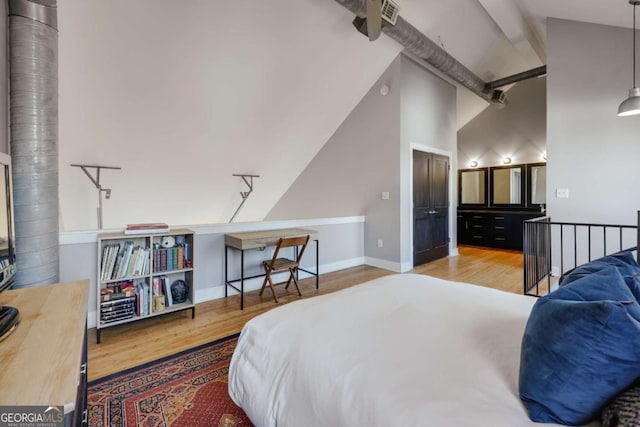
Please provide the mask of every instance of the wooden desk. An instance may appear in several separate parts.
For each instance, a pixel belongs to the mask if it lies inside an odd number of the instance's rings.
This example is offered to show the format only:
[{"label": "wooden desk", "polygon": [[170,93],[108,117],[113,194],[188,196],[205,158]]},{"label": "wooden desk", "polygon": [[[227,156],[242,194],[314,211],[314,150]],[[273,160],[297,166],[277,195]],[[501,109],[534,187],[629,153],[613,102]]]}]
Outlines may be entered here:
[{"label": "wooden desk", "polygon": [[88,279],[64,284],[47,285],[6,291],[0,295],[0,305],[13,306],[19,310],[21,319],[17,329],[0,342],[0,405],[33,405],[64,406],[64,417],[65,425],[82,425],[83,416],[86,420],[86,321],[89,284]]},{"label": "wooden desk", "polygon": [[[240,308],[243,309],[244,303],[244,281],[250,279],[260,277],[264,277],[264,274],[255,275],[248,277],[244,277],[244,251],[250,249],[259,249],[277,245],[279,238],[296,237],[310,235],[310,240],[314,240],[316,245],[316,271],[314,272],[299,268],[299,270],[315,276],[316,278],[316,288],[319,288],[319,241],[317,231],[309,229],[293,228],[286,229],[272,230],[225,234],[225,299],[228,295],[228,286],[240,293],[241,304]],[[240,251],[241,258],[240,279],[229,280],[228,273],[228,252],[230,248]],[[240,282],[240,288],[238,288],[232,283]]]}]

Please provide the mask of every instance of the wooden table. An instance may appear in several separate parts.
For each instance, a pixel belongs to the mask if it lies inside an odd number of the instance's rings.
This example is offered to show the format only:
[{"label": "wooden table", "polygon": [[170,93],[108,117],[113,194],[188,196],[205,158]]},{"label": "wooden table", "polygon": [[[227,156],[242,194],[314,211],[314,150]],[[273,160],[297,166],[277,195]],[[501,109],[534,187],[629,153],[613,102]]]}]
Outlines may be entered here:
[{"label": "wooden table", "polygon": [[[250,279],[260,277],[264,277],[264,273],[248,277],[244,276],[244,251],[250,249],[259,249],[271,246],[276,246],[280,238],[297,237],[309,235],[311,240],[314,240],[316,245],[316,271],[314,272],[299,268],[299,270],[315,276],[316,278],[316,290],[319,286],[319,241],[317,231],[309,229],[295,228],[270,230],[225,234],[225,299],[228,295],[228,288],[230,287],[240,293],[240,307],[243,311],[244,303],[244,281]],[[230,280],[228,276],[228,253],[229,249],[234,249],[240,251],[241,257],[240,274],[240,278],[236,279]],[[240,283],[240,288],[236,287],[234,283]],[[297,256],[297,247],[296,250],[296,258]]]},{"label": "wooden table", "polygon": [[20,313],[20,322],[16,329],[0,343],[0,405],[31,405],[64,406],[64,425],[80,425],[86,414],[86,321],[89,285],[88,279],[64,284],[46,285],[7,291],[0,295],[0,304],[17,308]]}]

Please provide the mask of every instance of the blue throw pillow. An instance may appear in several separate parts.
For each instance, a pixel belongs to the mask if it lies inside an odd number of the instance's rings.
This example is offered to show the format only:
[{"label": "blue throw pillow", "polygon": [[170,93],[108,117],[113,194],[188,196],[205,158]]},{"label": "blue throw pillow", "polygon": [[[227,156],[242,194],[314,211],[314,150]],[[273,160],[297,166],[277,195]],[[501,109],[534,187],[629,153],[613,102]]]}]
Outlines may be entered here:
[{"label": "blue throw pillow", "polygon": [[640,308],[617,268],[609,267],[577,280],[539,299],[533,308],[523,336],[519,382],[521,399],[527,408],[531,420],[539,422],[552,422],[570,425],[582,425],[597,417],[606,403],[640,377]]},{"label": "blue throw pillow", "polygon": [[636,300],[640,302],[640,266],[631,252],[621,252],[619,253],[603,257],[592,261],[576,268],[561,279],[560,287],[565,286],[581,278],[611,266],[615,266],[624,278],[625,282],[633,294]]}]

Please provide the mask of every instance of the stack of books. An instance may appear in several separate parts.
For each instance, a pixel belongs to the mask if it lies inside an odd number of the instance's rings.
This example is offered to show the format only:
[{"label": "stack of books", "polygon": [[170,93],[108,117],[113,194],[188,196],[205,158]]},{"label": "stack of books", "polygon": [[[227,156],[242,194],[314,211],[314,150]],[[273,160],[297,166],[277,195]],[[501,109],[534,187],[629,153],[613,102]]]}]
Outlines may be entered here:
[{"label": "stack of books", "polygon": [[128,224],[124,231],[125,235],[147,234],[156,233],[165,233],[170,231],[168,225],[165,223],[141,223],[137,224]]},{"label": "stack of books", "polygon": [[105,288],[101,289],[100,296],[100,320],[102,324],[110,323],[131,318],[135,316],[136,312],[136,298],[134,286],[133,282],[122,282],[124,283],[110,285]]}]

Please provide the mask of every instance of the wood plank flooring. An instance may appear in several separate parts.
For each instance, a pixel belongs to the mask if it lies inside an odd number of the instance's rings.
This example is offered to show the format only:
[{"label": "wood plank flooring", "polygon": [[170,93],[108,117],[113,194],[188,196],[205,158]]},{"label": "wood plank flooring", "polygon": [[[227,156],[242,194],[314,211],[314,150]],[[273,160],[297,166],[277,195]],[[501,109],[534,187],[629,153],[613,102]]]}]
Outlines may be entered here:
[{"label": "wood plank flooring", "polygon": [[[280,302],[277,306],[267,289],[261,298],[256,291],[245,293],[245,310],[239,310],[239,295],[206,302],[196,305],[196,318],[191,320],[191,311],[170,314],[103,330],[101,344],[96,344],[96,329],[90,329],[88,336],[88,377],[90,381],[129,368],[239,332],[247,321],[259,314],[300,298],[291,288],[286,293],[280,285],[276,290]],[[442,259],[415,268],[412,272],[457,281],[471,283],[517,293],[523,293],[523,257],[521,252],[460,246],[459,256]],[[394,273],[390,271],[368,266],[360,266],[321,275],[320,280],[320,290],[315,290],[315,278],[301,280],[302,297],[307,298],[340,290],[363,282]]]}]

